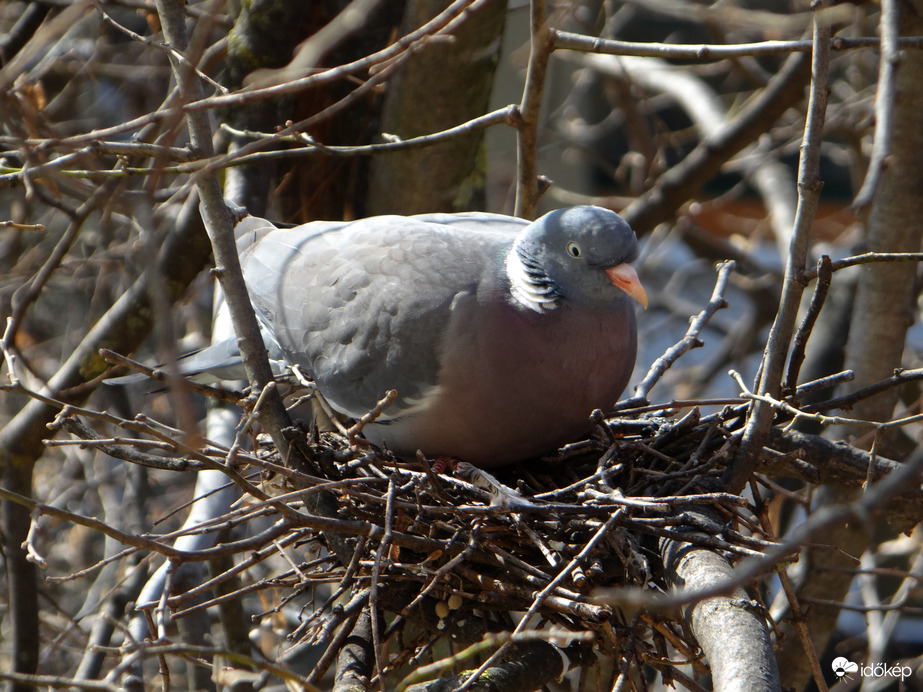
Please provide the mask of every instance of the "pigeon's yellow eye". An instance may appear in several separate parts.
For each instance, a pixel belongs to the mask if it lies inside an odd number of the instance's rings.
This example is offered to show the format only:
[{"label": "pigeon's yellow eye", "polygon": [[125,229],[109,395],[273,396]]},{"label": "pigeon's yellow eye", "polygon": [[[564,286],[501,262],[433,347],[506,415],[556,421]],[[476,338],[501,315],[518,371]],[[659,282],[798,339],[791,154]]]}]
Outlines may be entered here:
[{"label": "pigeon's yellow eye", "polygon": [[573,257],[576,258],[580,257],[582,253],[580,246],[575,242],[572,241],[567,244],[566,249],[568,254]]}]

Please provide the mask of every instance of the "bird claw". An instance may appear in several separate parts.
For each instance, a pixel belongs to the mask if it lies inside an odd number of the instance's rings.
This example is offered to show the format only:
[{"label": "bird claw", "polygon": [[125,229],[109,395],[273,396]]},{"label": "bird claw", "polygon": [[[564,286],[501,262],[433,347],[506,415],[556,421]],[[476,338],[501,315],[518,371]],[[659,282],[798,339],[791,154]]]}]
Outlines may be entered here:
[{"label": "bird claw", "polygon": [[458,466],[460,460],[454,457],[444,456],[439,456],[434,461],[432,465],[432,469],[434,473],[439,474],[445,473],[447,469],[450,473],[454,473]]}]

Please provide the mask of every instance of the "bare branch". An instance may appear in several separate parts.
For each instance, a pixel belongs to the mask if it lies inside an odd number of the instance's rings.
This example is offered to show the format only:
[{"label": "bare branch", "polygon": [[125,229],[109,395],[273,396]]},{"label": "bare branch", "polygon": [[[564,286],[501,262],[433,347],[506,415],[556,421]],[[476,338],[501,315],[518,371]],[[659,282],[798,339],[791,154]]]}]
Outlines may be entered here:
[{"label": "bare branch", "polygon": [[[798,187],[799,197],[794,231],[792,235],[779,309],[772,327],[764,354],[757,393],[775,395],[780,388],[786,359],[803,288],[800,277],[805,266],[811,231],[819,200],[822,183],[819,177],[820,149],[828,99],[829,44],[831,29],[820,12],[827,3],[815,3],[813,24],[814,38],[811,90],[799,165]],[[759,400],[752,406],[741,447],[728,469],[723,480],[729,490],[738,491],[745,487],[768,433],[773,414],[773,407]]]},{"label": "bare branch", "polygon": [[[812,40],[797,40],[793,41],[773,40],[729,45],[725,44],[694,44],[648,43],[606,39],[563,31],[555,31],[555,48],[603,54],[671,59],[710,60],[731,59],[750,56],[787,55],[796,52],[810,53],[814,44]],[[830,40],[830,49],[834,51],[872,47],[883,44],[879,37],[835,37]],[[923,37],[900,37],[896,44],[902,47],[923,48]]]},{"label": "bare branch", "polygon": [[698,336],[711,317],[719,310],[727,307],[724,295],[730,275],[734,268],[734,261],[727,261],[718,265],[718,274],[713,292],[708,304],[691,322],[689,328],[681,341],[672,347],[653,363],[644,379],[635,388],[634,396],[619,403],[614,410],[619,411],[649,405],[648,396],[657,382],[676,360],[691,349],[703,346]]}]

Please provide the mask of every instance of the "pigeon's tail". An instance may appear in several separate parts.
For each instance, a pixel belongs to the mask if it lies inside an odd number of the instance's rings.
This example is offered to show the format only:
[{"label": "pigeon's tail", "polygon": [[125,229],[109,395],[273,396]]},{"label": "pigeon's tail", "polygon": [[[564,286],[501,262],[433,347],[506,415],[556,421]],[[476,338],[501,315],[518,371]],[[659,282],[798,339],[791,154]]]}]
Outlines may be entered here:
[{"label": "pigeon's tail", "polygon": [[[177,362],[180,374],[199,384],[213,384],[224,381],[244,379],[246,375],[238,349],[236,339],[230,338],[218,342],[210,346],[183,356]],[[137,373],[105,380],[107,385],[128,385],[150,380],[146,374]]]},{"label": "pigeon's tail", "polygon": [[[211,385],[222,382],[247,379],[235,336],[230,336],[202,349],[182,356],[177,363],[181,375],[198,384]],[[243,208],[231,205],[232,210],[239,218],[234,230],[238,251],[243,257],[266,235],[279,229],[270,222],[264,219],[246,214]],[[268,329],[262,328],[261,332],[269,353],[270,364],[274,374],[281,375],[288,365],[280,348]],[[104,380],[107,385],[129,385],[151,380],[147,375],[138,373]],[[213,327],[217,333],[231,333],[230,318],[222,321],[224,309],[222,296],[218,301],[217,314]]]}]

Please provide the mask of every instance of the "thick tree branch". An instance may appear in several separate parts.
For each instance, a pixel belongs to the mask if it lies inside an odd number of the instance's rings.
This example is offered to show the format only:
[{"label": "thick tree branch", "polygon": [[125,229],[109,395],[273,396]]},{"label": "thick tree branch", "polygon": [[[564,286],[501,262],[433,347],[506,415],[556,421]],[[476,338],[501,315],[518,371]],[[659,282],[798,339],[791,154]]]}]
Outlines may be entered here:
[{"label": "thick tree branch", "polygon": [[[200,210],[213,247],[217,276],[230,311],[238,341],[238,346],[252,389],[260,393],[274,378],[242,273],[233,232],[234,218],[224,199],[217,177],[213,175],[199,176],[197,186],[200,199]],[[184,51],[187,41],[183,3],[170,0],[158,0],[157,5],[166,41],[177,50]],[[288,449],[289,445],[282,432],[283,428],[290,426],[291,421],[277,392],[270,392],[260,412],[260,420],[279,449]],[[198,111],[187,111],[187,120],[191,147],[203,157],[214,156],[211,128],[206,113]],[[187,99],[198,100],[202,97],[201,85],[183,61],[173,59],[171,54],[171,61],[176,79]]]},{"label": "thick tree branch", "polygon": [[[758,603],[749,599],[745,591],[739,587],[727,594],[698,600],[685,608],[685,617],[708,660],[711,671],[713,689],[725,692],[768,692],[780,689],[779,674],[765,617]],[[735,579],[734,569],[726,560],[715,552],[670,540],[662,542],[661,550],[668,578],[674,587],[685,590],[707,590],[715,585],[726,584]]]}]

